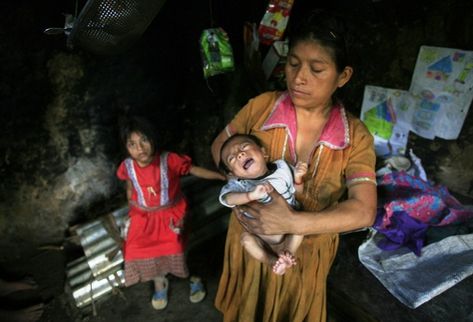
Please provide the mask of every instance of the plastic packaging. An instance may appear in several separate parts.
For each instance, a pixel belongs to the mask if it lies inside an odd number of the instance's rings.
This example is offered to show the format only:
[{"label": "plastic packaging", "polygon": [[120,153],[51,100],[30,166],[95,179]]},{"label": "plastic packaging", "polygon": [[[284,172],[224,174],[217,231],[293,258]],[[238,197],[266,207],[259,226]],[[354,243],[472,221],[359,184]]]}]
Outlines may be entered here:
[{"label": "plastic packaging", "polygon": [[204,76],[206,78],[219,74],[235,70],[234,69],[234,63],[232,47],[231,47],[227,33],[221,28],[210,28],[203,31],[200,38],[200,45],[202,60]]},{"label": "plastic packaging", "polygon": [[275,41],[281,39],[285,31],[287,25],[294,0],[270,0],[266,11],[260,23],[259,29],[260,43],[267,45],[271,45]]}]

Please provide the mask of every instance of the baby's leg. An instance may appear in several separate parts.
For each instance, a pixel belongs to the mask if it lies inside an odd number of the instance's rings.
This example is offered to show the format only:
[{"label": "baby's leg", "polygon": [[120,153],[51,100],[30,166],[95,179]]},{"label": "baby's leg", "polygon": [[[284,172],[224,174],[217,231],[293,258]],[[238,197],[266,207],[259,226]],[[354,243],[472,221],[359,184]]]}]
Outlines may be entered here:
[{"label": "baby's leg", "polygon": [[285,250],[279,253],[279,257],[276,263],[274,264],[273,269],[274,272],[279,275],[283,275],[287,269],[292,266],[296,265],[296,259],[294,255],[301,243],[303,239],[303,235],[286,235],[285,242],[284,241]]},{"label": "baby's leg", "polygon": [[286,242],[286,250],[290,252],[291,254],[295,254],[296,252],[303,240],[303,236],[301,235],[286,235],[285,244]]},{"label": "baby's leg", "polygon": [[278,259],[273,266],[273,272],[279,275],[283,275],[286,271],[289,268],[295,265],[296,265],[296,259],[294,255],[287,251],[281,252]]},{"label": "baby's leg", "polygon": [[258,235],[259,239],[263,240],[266,243],[274,250],[274,248],[276,248],[280,246],[283,246],[283,242],[285,241],[285,235],[260,235],[262,234]]},{"label": "baby's leg", "polygon": [[277,260],[277,256],[273,253],[272,253],[265,247],[263,243],[264,243],[262,239],[255,235],[251,234],[247,232],[242,232],[240,242],[245,249],[252,257],[261,262],[266,264],[273,265]]}]

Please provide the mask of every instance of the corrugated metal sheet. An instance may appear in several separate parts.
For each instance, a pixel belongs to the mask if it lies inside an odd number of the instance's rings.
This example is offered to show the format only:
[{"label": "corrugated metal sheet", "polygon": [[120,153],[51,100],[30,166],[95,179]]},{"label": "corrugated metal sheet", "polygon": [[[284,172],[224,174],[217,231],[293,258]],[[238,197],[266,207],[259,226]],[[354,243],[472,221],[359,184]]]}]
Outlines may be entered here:
[{"label": "corrugated metal sheet", "polygon": [[[68,264],[66,271],[68,284],[75,302],[76,306],[80,308],[89,305],[93,301],[111,292],[115,289],[124,285],[123,258],[121,247],[110,233],[107,223],[110,219],[114,220],[115,224],[118,229],[117,233],[121,232],[125,229],[128,217],[128,207],[123,207],[109,214],[87,223],[73,228],[72,233],[77,235],[83,248],[85,256],[78,259]],[[113,258],[109,258],[108,254],[114,254]]]}]

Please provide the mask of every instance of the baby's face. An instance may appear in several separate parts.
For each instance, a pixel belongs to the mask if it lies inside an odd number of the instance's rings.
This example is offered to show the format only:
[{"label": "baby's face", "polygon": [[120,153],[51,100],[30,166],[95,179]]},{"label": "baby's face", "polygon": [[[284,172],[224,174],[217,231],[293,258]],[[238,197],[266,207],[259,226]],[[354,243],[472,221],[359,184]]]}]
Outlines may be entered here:
[{"label": "baby's face", "polygon": [[234,138],[228,145],[226,145],[222,151],[222,160],[233,175],[239,178],[246,179],[252,179],[257,178],[263,175],[267,172],[267,167],[265,157],[264,149],[259,146],[250,139],[243,137]]}]

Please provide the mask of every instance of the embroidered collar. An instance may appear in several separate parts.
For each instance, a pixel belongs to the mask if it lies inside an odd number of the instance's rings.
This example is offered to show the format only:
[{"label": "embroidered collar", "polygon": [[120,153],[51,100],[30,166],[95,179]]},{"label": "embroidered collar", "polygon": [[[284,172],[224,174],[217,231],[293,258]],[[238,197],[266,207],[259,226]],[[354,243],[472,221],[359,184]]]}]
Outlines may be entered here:
[{"label": "embroidered collar", "polygon": [[[275,103],[271,113],[260,129],[264,131],[275,128],[286,128],[287,134],[289,138],[289,145],[291,154],[295,159],[295,143],[297,131],[297,122],[295,108],[289,96],[288,92],[284,92]],[[320,136],[319,141],[316,145],[324,145],[335,150],[341,150],[345,148],[349,145],[349,133],[348,122],[345,109],[341,103],[336,103],[332,108],[330,112],[329,118]]]}]

